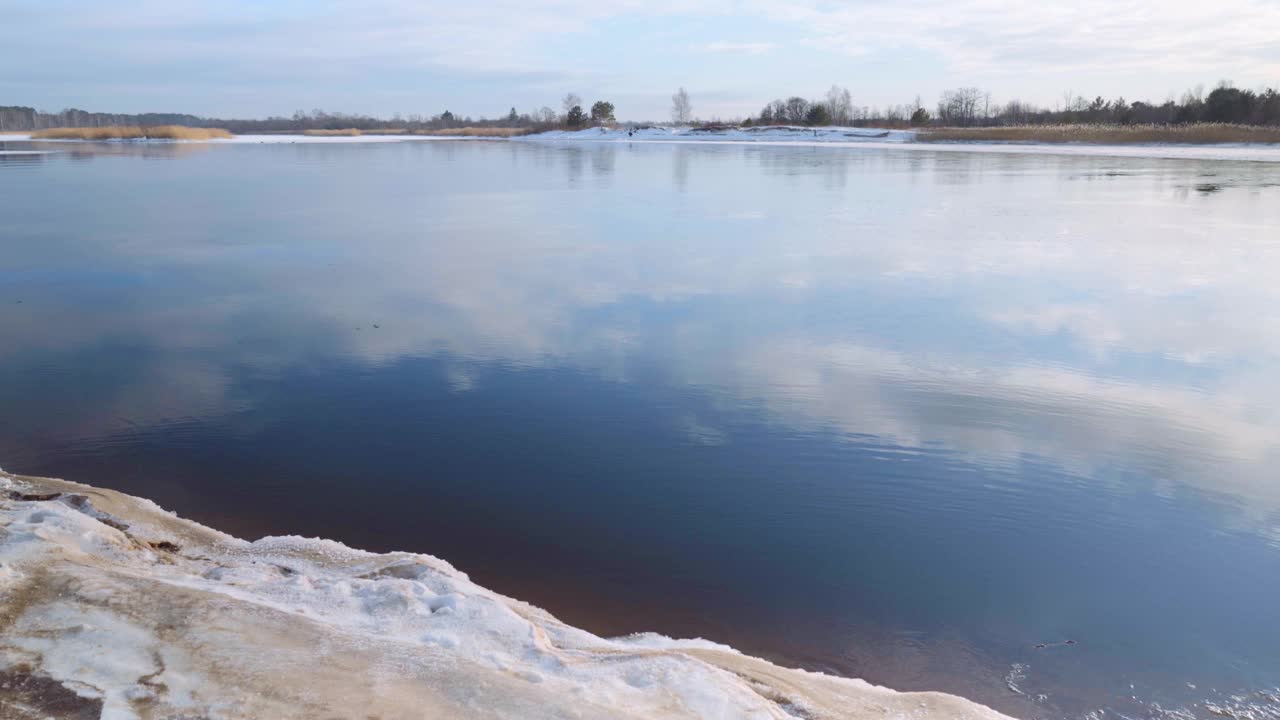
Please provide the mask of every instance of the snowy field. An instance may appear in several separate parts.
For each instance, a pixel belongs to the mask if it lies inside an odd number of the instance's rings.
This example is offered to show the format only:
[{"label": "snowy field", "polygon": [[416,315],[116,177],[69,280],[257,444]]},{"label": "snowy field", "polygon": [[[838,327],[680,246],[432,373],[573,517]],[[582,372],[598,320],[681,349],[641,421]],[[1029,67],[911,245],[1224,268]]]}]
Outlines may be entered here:
[{"label": "snowy field", "polygon": [[147,500],[64,481],[0,475],[0,716],[10,720],[58,717],[99,717],[110,720],[157,717],[248,718],[565,718],[943,718],[996,720],[1005,716],[957,697],[936,693],[900,693],[853,680],[781,668],[714,643],[646,635],[607,640],[564,624],[538,608],[484,589],[442,560],[427,555],[365,553],[328,540],[273,536],[248,543],[169,514]]}]

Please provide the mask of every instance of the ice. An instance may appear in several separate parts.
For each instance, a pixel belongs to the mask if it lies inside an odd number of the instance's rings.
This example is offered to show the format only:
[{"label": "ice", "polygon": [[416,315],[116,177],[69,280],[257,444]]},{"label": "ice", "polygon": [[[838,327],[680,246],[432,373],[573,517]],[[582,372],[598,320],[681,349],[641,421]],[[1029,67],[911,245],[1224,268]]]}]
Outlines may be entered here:
[{"label": "ice", "polygon": [[778,667],[707,640],[680,640],[647,634],[609,640],[565,624],[538,608],[488,591],[441,559],[413,553],[373,554],[324,539],[273,536],[248,543],[179,518],[144,500],[72,482],[0,475],[0,615],[7,623],[0,639],[0,672],[57,683],[66,696],[12,697],[0,687],[0,717],[44,717],[39,702],[75,700],[102,718],[186,717],[247,718],[369,717],[596,718],[1002,718],[992,710],[953,696],[936,693],[903,694],[854,680]]},{"label": "ice", "polygon": [[1259,144],[1217,144],[1213,145],[1159,144],[1107,145],[1102,144],[1064,143],[916,142],[915,131],[871,128],[769,126],[754,128],[728,127],[703,131],[691,128],[653,127],[638,130],[595,128],[573,131],[554,131],[515,138],[511,140],[529,142],[644,142],[771,145],[860,148],[919,152],[1057,155],[1264,162],[1280,162],[1280,146]]},{"label": "ice", "polygon": [[[913,152],[1023,154],[1280,163],[1280,146],[1259,144],[1137,144],[1115,145],[1076,143],[917,142],[916,131],[878,128],[777,126],[749,127],[726,126],[709,128],[646,126],[638,128],[591,128],[579,130],[558,130],[508,138],[408,135],[311,136],[296,134],[245,135],[205,140],[129,140],[108,142],[148,143],[269,144],[324,144],[481,141],[488,142],[568,143],[695,143],[706,144],[881,149]],[[29,134],[0,134],[0,141],[29,141]],[[66,140],[42,140],[46,143],[77,143],[102,141]],[[0,151],[0,154],[29,154],[24,151]]]},{"label": "ice", "polygon": [[456,140],[461,138],[442,138],[430,136],[419,136],[403,134],[395,135],[319,136],[311,136],[299,134],[272,134],[262,135],[246,134],[204,141],[219,144],[305,144],[389,143],[415,141],[428,141],[446,139]]}]

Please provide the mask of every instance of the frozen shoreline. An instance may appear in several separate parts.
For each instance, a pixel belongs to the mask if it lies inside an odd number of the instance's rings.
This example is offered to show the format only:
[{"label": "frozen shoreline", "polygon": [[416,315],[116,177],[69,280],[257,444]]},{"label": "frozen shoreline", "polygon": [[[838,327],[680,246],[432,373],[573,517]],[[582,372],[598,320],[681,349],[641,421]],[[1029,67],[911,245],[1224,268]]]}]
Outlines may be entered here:
[{"label": "frozen shoreline", "polygon": [[919,142],[914,131],[870,128],[835,127],[810,128],[798,127],[753,128],[729,128],[713,131],[696,131],[689,128],[655,128],[636,130],[594,128],[576,131],[556,131],[511,138],[515,142],[556,143],[622,143],[645,142],[728,145],[855,148],[948,153],[986,153],[1020,155],[1046,155],[1267,162],[1280,162],[1280,146],[1251,144],[1137,144],[1115,145],[1077,143],[951,142]]},{"label": "frozen shoreline", "polygon": [[[277,144],[330,144],[471,141],[549,144],[652,143],[676,144],[854,148],[934,153],[969,153],[1134,158],[1280,163],[1280,146],[1252,144],[1124,144],[979,142],[975,141],[938,142],[918,142],[913,131],[843,127],[807,128],[803,127],[733,128],[704,131],[687,128],[650,127],[636,130],[596,128],[574,131],[555,131],[505,138],[491,137],[400,135],[320,136],[292,135],[239,135],[225,139],[195,140],[128,140],[120,141],[42,140],[33,142],[52,143],[117,142],[140,143]],[[0,142],[30,141],[29,134],[0,134]]]},{"label": "frozen shoreline", "polygon": [[730,141],[759,143],[778,142],[800,142],[812,144],[853,144],[867,142],[895,144],[914,142],[916,133],[912,131],[875,128],[839,127],[770,126],[754,128],[725,127],[710,129],[688,127],[594,128],[579,130],[557,130],[511,138],[518,141],[546,141],[550,140],[639,142],[643,141],[716,142]]},{"label": "frozen shoreline", "polygon": [[0,474],[0,715],[6,718],[99,717],[112,720],[177,715],[213,718],[420,717],[538,718],[946,718],[998,720],[1006,716],[964,699],[940,693],[900,693],[856,680],[782,668],[711,642],[642,635],[608,640],[566,625],[538,608],[484,589],[442,560],[422,554],[362,552],[328,540],[273,536],[250,543],[179,518],[142,498],[59,480]]}]

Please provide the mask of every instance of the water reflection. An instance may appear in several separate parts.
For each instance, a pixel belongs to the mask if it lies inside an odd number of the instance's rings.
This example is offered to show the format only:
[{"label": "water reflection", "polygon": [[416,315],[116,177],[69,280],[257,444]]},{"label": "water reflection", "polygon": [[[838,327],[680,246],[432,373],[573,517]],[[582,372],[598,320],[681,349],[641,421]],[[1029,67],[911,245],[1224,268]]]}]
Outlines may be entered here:
[{"label": "water reflection", "polygon": [[98,158],[117,157],[127,157],[153,159],[166,159],[183,157],[207,151],[211,146],[206,143],[160,142],[124,142],[114,141],[92,142],[24,141],[0,141],[0,151],[7,149],[17,152],[38,153],[42,156],[57,155],[63,159],[75,161],[90,161]]},{"label": "water reflection", "polygon": [[6,151],[3,147],[3,143],[0,143],[0,164],[12,166],[32,165],[40,163],[46,159],[44,153],[25,151]]},{"label": "water reflection", "polygon": [[[43,162],[37,174],[0,172],[8,241],[0,261],[0,337],[0,406],[0,458],[8,469],[101,477],[103,465],[185,513],[258,532],[280,519],[263,500],[290,498],[292,530],[441,553],[490,582],[604,630],[634,630],[620,616],[898,685],[956,689],[1026,715],[1108,708],[1139,675],[1153,697],[1167,697],[1193,679],[1253,688],[1280,679],[1279,639],[1269,600],[1279,588],[1280,485],[1273,480],[1280,426],[1280,294],[1274,228],[1280,226],[1278,171],[1260,164],[774,147],[414,143],[401,145],[212,146],[169,164]],[[515,541],[559,560],[530,578],[511,558]],[[1030,668],[1016,684],[1052,698],[1009,696],[1007,676],[1014,661]],[[1079,636],[1082,650],[1036,652],[1035,643]],[[634,607],[644,582],[679,595]],[[369,488],[402,498],[404,511],[353,494]]]},{"label": "water reflection", "polygon": [[[349,176],[284,188],[256,181],[252,193],[222,188],[201,216],[154,212],[153,198],[182,207],[188,203],[141,172],[127,179],[149,186],[136,196],[90,198],[74,209],[37,202],[10,223],[23,232],[66,212],[97,236],[56,232],[51,247],[22,242],[6,250],[7,292],[23,286],[35,264],[67,272],[56,253],[74,250],[85,266],[59,295],[48,295],[47,276],[29,290],[40,300],[4,313],[7,334],[25,339],[5,353],[71,349],[131,329],[155,348],[193,345],[233,354],[248,310],[277,337],[324,338],[323,348],[275,342],[284,365],[313,350],[368,360],[437,353],[526,364],[599,366],[604,355],[653,355],[678,383],[707,387],[768,408],[789,424],[807,423],[890,439],[906,447],[935,442],[985,458],[1012,460],[1030,452],[1082,471],[1121,459],[1154,476],[1203,483],[1210,467],[1234,467],[1212,483],[1272,504],[1276,499],[1266,468],[1275,457],[1279,402],[1273,364],[1280,349],[1275,247],[1268,237],[1280,218],[1276,193],[1252,168],[1229,168],[1213,199],[1183,194],[1186,163],[1005,156],[905,157],[808,149],[692,147],[628,153],[626,189],[597,209],[527,187],[547,158],[563,163],[565,183],[616,176],[617,148],[504,146],[478,149],[435,143],[380,151],[450,165],[459,154],[509,157],[508,179],[447,167],[439,180],[400,177],[411,167],[344,167]],[[697,197],[652,212],[663,163],[678,186],[691,163],[715,178],[690,189]],[[354,150],[336,144],[290,147],[285,176],[313,160],[350,161]],[[250,218],[214,218],[253,193],[253,238],[242,234]],[[132,299],[160,300],[124,309],[97,301],[120,292],[124,282]],[[141,259],[175,274],[172,279],[140,278],[136,265]],[[237,147],[211,162],[214,171],[246,159]],[[151,153],[199,146],[114,144]],[[322,205],[299,217],[303,191]],[[190,293],[189,279],[225,302]],[[727,183],[726,166],[750,169]],[[366,332],[380,318],[391,332]]]}]

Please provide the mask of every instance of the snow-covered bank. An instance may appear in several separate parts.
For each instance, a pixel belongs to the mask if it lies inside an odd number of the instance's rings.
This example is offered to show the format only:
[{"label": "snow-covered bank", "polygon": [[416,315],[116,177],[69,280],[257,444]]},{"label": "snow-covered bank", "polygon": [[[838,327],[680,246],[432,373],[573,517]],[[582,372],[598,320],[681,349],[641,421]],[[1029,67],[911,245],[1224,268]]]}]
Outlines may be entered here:
[{"label": "snow-covered bank", "polygon": [[1280,146],[1255,144],[1192,145],[1188,144],[1137,144],[1115,145],[1075,143],[949,142],[917,142],[915,131],[866,128],[828,127],[815,128],[774,126],[757,128],[727,127],[705,130],[682,127],[653,127],[636,130],[597,128],[575,131],[553,131],[510,139],[525,142],[650,142],[720,144],[752,144],[766,146],[792,146],[854,147],[866,149],[887,149],[937,153],[987,153],[1021,155],[1053,155],[1262,162],[1280,162]]},{"label": "snow-covered bank", "polygon": [[537,608],[486,590],[439,558],[406,553],[371,554],[325,540],[279,537],[246,542],[176,517],[146,500],[65,481],[0,475],[0,717],[205,718],[707,718],[1003,718],[988,708],[940,693],[899,693],[862,682],[783,668],[703,640],[674,640],[652,635],[606,640],[566,625]]},{"label": "snow-covered bank", "polygon": [[247,134],[209,141],[218,144],[315,144],[388,143],[442,140],[467,140],[476,138],[453,136],[428,136],[404,134],[392,134],[380,135],[376,134],[323,136],[296,134],[271,134],[253,135]]},{"label": "snow-covered bank", "polygon": [[910,131],[869,128],[781,126],[747,127],[726,126],[707,128],[681,127],[654,127],[632,128],[594,128],[572,131],[552,131],[514,138],[514,140],[537,141],[562,140],[585,141],[699,141],[844,143],[859,142],[903,143],[913,141],[915,133]]},{"label": "snow-covered bank", "polygon": [[[725,127],[710,129],[679,127],[647,127],[639,129],[596,128],[574,131],[555,131],[512,137],[393,135],[327,136],[287,135],[237,135],[230,138],[199,140],[122,140],[96,141],[72,139],[35,141],[43,143],[66,143],[259,144],[330,144],[471,141],[544,143],[630,143],[637,142],[775,146],[880,149],[935,153],[969,153],[1136,158],[1280,163],[1280,146],[1255,144],[1194,145],[1190,144],[1125,144],[978,142],[974,141],[940,142],[918,142],[914,131],[867,128],[772,126],[760,128]],[[30,141],[29,134],[0,135],[0,141]]]}]

